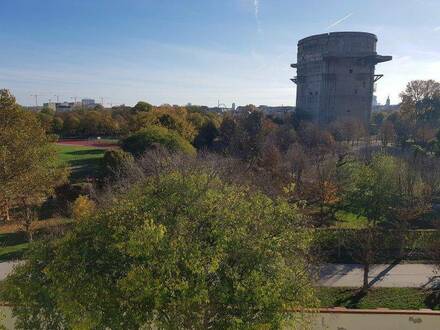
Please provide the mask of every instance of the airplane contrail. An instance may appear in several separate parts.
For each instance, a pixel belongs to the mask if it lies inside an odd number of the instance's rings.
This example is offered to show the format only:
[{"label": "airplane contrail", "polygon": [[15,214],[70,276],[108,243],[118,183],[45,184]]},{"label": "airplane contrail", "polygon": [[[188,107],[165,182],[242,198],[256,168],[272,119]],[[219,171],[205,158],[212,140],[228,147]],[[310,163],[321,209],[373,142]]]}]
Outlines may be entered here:
[{"label": "airplane contrail", "polygon": [[326,28],[329,29],[338,25],[346,20],[352,16],[353,16],[354,13],[351,13],[333,23]]},{"label": "airplane contrail", "polygon": [[254,0],[254,12],[255,18],[257,25],[258,30],[261,34],[262,28],[261,30],[261,25],[259,17],[259,0]]}]

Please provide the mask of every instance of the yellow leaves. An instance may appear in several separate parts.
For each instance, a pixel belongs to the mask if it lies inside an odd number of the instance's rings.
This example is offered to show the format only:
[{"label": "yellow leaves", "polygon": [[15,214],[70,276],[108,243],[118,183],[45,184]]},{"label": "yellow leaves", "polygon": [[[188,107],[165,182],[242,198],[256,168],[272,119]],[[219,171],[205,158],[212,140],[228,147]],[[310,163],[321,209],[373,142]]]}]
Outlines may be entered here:
[{"label": "yellow leaves", "polygon": [[94,213],[96,208],[96,204],[86,196],[80,195],[75,201],[73,204],[72,210],[73,218],[76,220],[80,220],[85,219],[89,217]]},{"label": "yellow leaves", "polygon": [[336,185],[333,182],[329,181],[324,181],[323,184],[323,199],[324,203],[328,205],[332,205],[337,203],[341,201],[341,199],[338,195],[338,189]]},{"label": "yellow leaves", "polygon": [[296,188],[296,184],[293,180],[292,182],[290,182],[287,186],[283,187],[283,192],[285,195],[289,195],[294,193]]}]

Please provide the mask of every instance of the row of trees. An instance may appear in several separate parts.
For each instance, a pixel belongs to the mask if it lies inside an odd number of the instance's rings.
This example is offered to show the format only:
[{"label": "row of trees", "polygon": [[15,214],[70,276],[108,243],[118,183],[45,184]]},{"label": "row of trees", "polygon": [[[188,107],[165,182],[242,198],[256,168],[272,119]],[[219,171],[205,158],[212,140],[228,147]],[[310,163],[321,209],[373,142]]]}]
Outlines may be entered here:
[{"label": "row of trees", "polygon": [[68,112],[55,112],[47,107],[41,110],[37,115],[46,132],[59,135],[61,137],[79,137],[84,138],[100,136],[124,136],[137,131],[149,125],[158,125],[176,131],[184,138],[191,143],[197,135],[199,130],[208,122],[212,122],[217,125],[219,121],[219,117],[215,114],[202,111],[200,107],[185,107],[165,105],[155,107],[145,102],[139,102],[133,107],[122,106],[109,109],[100,108],[96,109],[78,108]]}]

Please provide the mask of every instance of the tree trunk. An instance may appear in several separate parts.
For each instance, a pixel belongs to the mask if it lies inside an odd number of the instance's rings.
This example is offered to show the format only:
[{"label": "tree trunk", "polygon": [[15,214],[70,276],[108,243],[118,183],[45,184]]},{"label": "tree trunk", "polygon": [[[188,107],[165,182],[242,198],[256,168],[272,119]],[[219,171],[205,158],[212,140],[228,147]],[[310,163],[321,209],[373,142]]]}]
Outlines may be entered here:
[{"label": "tree trunk", "polygon": [[9,207],[7,204],[5,211],[5,218],[6,222],[9,222],[10,220],[10,216]]},{"label": "tree trunk", "polygon": [[24,226],[27,237],[29,242],[32,242],[33,238],[33,234],[31,228],[32,220],[33,214],[32,216],[32,211],[29,205],[25,205],[25,213]]},{"label": "tree trunk", "polygon": [[369,271],[369,264],[367,263],[365,263],[363,269],[364,267],[363,280],[363,284],[362,291],[364,292],[368,291],[368,287],[369,283],[368,279]]}]

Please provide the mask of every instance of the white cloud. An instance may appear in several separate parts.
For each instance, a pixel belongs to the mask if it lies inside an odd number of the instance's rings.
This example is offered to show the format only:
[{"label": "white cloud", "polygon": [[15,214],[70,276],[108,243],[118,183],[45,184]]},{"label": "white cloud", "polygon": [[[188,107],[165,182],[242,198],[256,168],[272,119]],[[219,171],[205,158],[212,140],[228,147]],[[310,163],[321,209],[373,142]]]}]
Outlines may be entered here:
[{"label": "white cloud", "polygon": [[254,0],[254,11],[255,19],[257,24],[258,32],[260,33],[262,32],[260,18],[259,16],[260,6],[259,0]]},{"label": "white cloud", "polygon": [[434,28],[435,33],[436,32],[440,32],[440,26],[438,26]]},{"label": "white cloud", "polygon": [[346,20],[352,16],[353,16],[354,13],[351,13],[342,18],[334,22],[327,27],[327,29],[333,28],[334,27],[338,25]]}]

